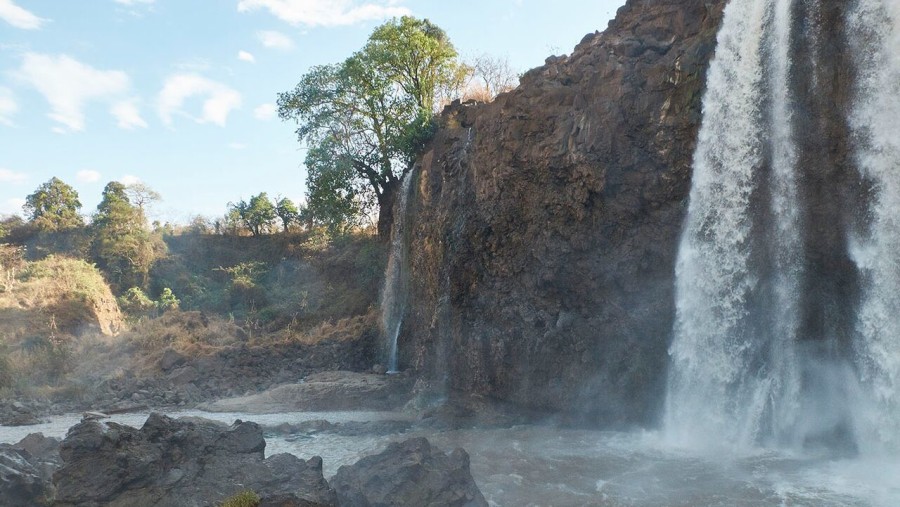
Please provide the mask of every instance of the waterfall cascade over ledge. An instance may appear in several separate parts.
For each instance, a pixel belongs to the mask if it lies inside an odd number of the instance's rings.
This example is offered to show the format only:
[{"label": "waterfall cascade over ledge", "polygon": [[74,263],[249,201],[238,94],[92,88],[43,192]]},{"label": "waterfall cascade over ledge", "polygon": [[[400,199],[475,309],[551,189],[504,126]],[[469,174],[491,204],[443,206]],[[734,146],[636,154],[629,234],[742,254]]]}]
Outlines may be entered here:
[{"label": "waterfall cascade over ledge", "polygon": [[[693,447],[705,445],[815,447],[867,452],[885,446],[896,450],[900,434],[900,268],[895,256],[900,250],[900,109],[900,6],[886,0],[862,0],[852,5],[834,5],[816,0],[733,0],[727,5],[703,101],[703,121],[695,154],[690,202],[676,266],[676,311],[664,422],[665,434],[673,444]],[[843,97],[844,103],[830,103],[822,97]]]}]

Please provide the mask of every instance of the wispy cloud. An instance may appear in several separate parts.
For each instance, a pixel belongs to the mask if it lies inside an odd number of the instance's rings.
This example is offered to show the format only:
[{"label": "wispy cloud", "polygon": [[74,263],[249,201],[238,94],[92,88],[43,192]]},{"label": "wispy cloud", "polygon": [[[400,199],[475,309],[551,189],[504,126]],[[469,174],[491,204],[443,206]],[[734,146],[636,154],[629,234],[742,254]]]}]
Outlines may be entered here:
[{"label": "wispy cloud", "polygon": [[[240,93],[225,85],[197,74],[178,74],[168,77],[158,96],[158,112],[160,117],[166,125],[171,125],[173,121],[173,116],[177,114],[189,117],[199,123],[211,123],[221,126],[225,126],[229,112],[241,106],[242,100]],[[186,101],[194,97],[205,97],[200,115],[196,116],[187,113],[183,108]]]},{"label": "wispy cloud", "polygon": [[11,126],[13,125],[12,116],[20,109],[10,89],[0,87],[0,124]]},{"label": "wispy cloud", "polygon": [[238,151],[243,150],[247,148],[247,146],[245,143],[237,142],[233,142],[228,144],[228,146],[230,149]]},{"label": "wispy cloud", "polygon": [[155,3],[155,0],[114,0],[114,2],[120,4],[128,6],[132,6],[142,4],[151,4]]},{"label": "wispy cloud", "polygon": [[5,168],[0,168],[0,183],[5,183],[14,184],[26,182],[28,178],[26,174],[22,172],[13,171]]},{"label": "wispy cloud", "polygon": [[139,109],[136,103],[136,99],[131,99],[118,102],[113,105],[110,110],[111,114],[116,118],[118,127],[127,130],[131,130],[137,128],[147,128],[148,126],[145,120],[141,117]]},{"label": "wispy cloud", "polygon": [[275,49],[288,50],[294,48],[294,43],[292,39],[283,33],[276,31],[261,31],[256,33],[260,42],[266,47]]},{"label": "wispy cloud", "polygon": [[396,1],[359,2],[350,0],[240,0],[237,7],[239,12],[248,12],[264,8],[280,19],[293,25],[304,25],[309,27],[351,25],[360,22],[410,14],[410,10],[404,7],[398,6]]},{"label": "wispy cloud", "polygon": [[264,121],[269,120],[275,117],[277,109],[275,104],[268,103],[264,103],[255,108],[253,112],[255,118]]},{"label": "wispy cloud", "polygon": [[255,63],[255,59],[254,55],[246,51],[242,50],[240,50],[237,55],[237,58],[241,61],[252,63]]},{"label": "wispy cloud", "polygon": [[81,170],[76,173],[76,181],[83,183],[91,183],[99,181],[101,177],[101,173],[95,170]]},{"label": "wispy cloud", "polygon": [[[82,131],[85,127],[85,106],[90,101],[113,102],[112,112],[123,128],[132,128],[136,126],[146,126],[133,103],[130,110],[121,104],[131,88],[130,79],[125,72],[113,70],[99,70],[78,61],[66,55],[55,56],[33,53],[26,53],[20,68],[12,74],[20,80],[36,89],[45,97],[52,111],[47,115],[59,125],[52,130],[62,133]],[[127,121],[123,121],[123,115],[131,118]]]},{"label": "wispy cloud", "polygon": [[25,198],[10,198],[0,204],[0,214],[17,214],[21,215],[24,209],[22,209],[26,202]]},{"label": "wispy cloud", "polygon": [[29,30],[38,29],[47,21],[39,17],[27,10],[17,5],[11,0],[0,0],[0,19],[17,28]]},{"label": "wispy cloud", "polygon": [[135,184],[142,183],[142,180],[138,177],[134,175],[129,174],[125,174],[120,179],[116,180],[124,185],[131,185]]}]

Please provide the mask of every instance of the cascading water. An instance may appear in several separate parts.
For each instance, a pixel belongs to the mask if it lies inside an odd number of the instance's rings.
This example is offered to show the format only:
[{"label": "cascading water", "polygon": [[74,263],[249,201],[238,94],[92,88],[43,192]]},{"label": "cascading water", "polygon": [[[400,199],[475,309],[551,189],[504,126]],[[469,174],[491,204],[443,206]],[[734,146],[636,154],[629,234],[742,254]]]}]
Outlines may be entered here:
[{"label": "cascading water", "polygon": [[850,121],[857,145],[857,163],[863,175],[871,180],[874,190],[870,211],[870,227],[851,243],[851,253],[863,276],[863,299],[858,315],[856,347],[861,384],[870,395],[870,406],[859,409],[856,423],[868,451],[886,446],[896,451],[900,446],[900,256],[900,132],[900,4],[894,0],[860,0],[850,19],[851,44],[855,54],[859,56],[856,99]]},{"label": "cascading water", "polygon": [[399,368],[398,349],[398,340],[407,306],[408,278],[408,242],[406,237],[407,211],[413,171],[408,171],[403,177],[399,191],[392,232],[391,249],[385,275],[385,283],[381,300],[381,318],[382,332],[387,344],[388,356],[388,367],[390,372],[397,372]]},{"label": "cascading water", "polygon": [[[709,71],[688,210],[676,268],[676,311],[663,433],[673,444],[694,447],[722,444],[735,447],[770,445],[794,447],[822,446],[848,452],[900,451],[900,224],[900,1],[862,0],[845,5],[811,0],[732,0],[727,4],[715,57]],[[809,153],[823,146],[822,138],[844,140],[850,161],[841,158],[841,146],[830,154]],[[854,67],[846,81],[832,72],[842,64],[834,58],[845,58]],[[839,99],[847,93],[848,109],[821,99],[816,94]],[[813,75],[796,75],[803,64]],[[803,133],[794,114],[802,111]],[[796,51],[810,61],[794,61]],[[818,25],[825,15],[830,25]]]},{"label": "cascading water", "polygon": [[791,8],[790,1],[764,0],[733,0],[726,8],[715,59],[711,64],[704,104],[704,118],[695,159],[690,205],[676,270],[676,318],[665,426],[669,438],[682,445],[697,446],[708,442],[711,436],[736,445],[751,445],[764,437],[781,438],[791,425],[797,401],[798,383],[794,346],[797,323],[796,302],[800,269],[795,176],[796,156],[793,145],[788,85]]}]

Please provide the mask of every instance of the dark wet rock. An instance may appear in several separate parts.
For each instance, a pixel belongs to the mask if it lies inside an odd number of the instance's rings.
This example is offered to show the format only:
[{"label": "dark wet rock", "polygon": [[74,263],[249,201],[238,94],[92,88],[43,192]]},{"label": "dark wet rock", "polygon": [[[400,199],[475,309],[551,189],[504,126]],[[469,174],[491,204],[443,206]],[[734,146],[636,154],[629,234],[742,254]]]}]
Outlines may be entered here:
[{"label": "dark wet rock", "polygon": [[382,453],[364,458],[353,465],[341,467],[331,482],[338,495],[341,507],[396,506],[488,506],[470,473],[468,453],[461,449],[455,449],[449,455],[431,446],[426,438],[415,438],[399,443],[392,443]]},{"label": "dark wet rock", "polygon": [[9,507],[28,507],[46,505],[48,500],[52,495],[52,486],[28,460],[22,452],[6,447],[0,447],[0,499],[2,499],[2,505]]},{"label": "dark wet rock", "polygon": [[22,426],[38,424],[42,421],[40,416],[41,408],[31,403],[25,403],[15,400],[0,400],[0,426]]},{"label": "dark wet rock", "polygon": [[664,397],[668,342],[674,318],[674,265],[690,187],[692,159],[701,117],[701,99],[725,0],[629,0],[604,33],[590,34],[567,56],[550,57],[545,65],[524,73],[519,87],[487,104],[454,103],[440,116],[441,127],[414,169],[406,229],[410,251],[410,305],[399,337],[400,367],[446,382],[451,391],[473,393],[546,411],[570,413],[589,422],[611,426],[653,422]]},{"label": "dark wet rock", "polygon": [[291,494],[286,494],[282,495],[275,495],[263,498],[261,500],[258,507],[325,507],[325,504],[318,503],[303,499]]},{"label": "dark wet rock", "polygon": [[71,428],[61,446],[62,467],[53,475],[58,506],[120,506],[163,505],[175,507],[189,507],[213,504],[242,490],[251,489],[262,495],[293,494],[299,498],[323,505],[335,505],[336,497],[322,475],[322,460],[317,457],[304,461],[292,455],[282,454],[264,458],[265,443],[260,427],[254,423],[237,421],[230,426],[199,418],[181,418],[176,420],[159,414],[151,414],[141,429],[109,422],[85,421]]},{"label": "dark wet rock", "polygon": [[414,421],[405,420],[361,421],[351,421],[335,423],[326,420],[318,419],[296,423],[285,423],[269,428],[273,433],[285,435],[326,433],[347,436],[380,435],[390,435],[402,433],[411,430]]},{"label": "dark wet rock", "polygon": [[45,437],[39,433],[29,435],[16,444],[0,444],[0,501],[0,505],[12,507],[28,507],[46,505],[53,494],[51,478],[53,472],[59,464],[59,439]]}]

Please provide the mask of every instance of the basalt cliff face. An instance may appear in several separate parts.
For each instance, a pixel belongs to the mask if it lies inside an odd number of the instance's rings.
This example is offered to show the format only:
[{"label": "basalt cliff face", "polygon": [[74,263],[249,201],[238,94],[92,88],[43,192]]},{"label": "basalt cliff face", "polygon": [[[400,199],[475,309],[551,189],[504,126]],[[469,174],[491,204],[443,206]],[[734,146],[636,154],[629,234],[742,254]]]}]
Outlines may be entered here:
[{"label": "basalt cliff face", "polygon": [[674,315],[674,264],[690,186],[691,163],[701,116],[701,99],[725,0],[629,0],[605,32],[586,36],[569,57],[554,57],[522,77],[520,87],[488,104],[455,104],[443,112],[440,130],[414,171],[404,234],[408,243],[409,300],[399,340],[400,365],[446,382],[449,390],[479,394],[604,425],[652,423],[664,394],[669,343]]}]

